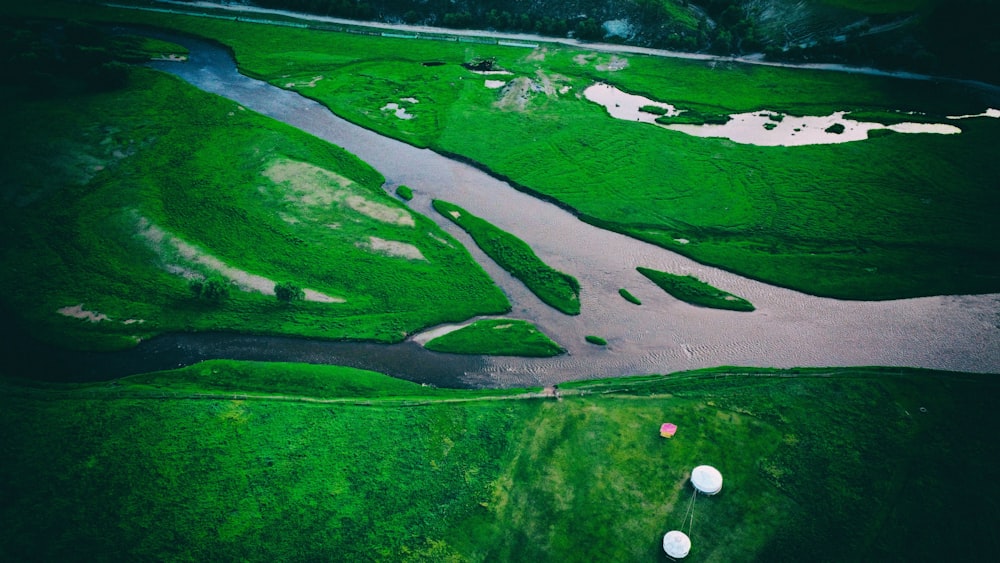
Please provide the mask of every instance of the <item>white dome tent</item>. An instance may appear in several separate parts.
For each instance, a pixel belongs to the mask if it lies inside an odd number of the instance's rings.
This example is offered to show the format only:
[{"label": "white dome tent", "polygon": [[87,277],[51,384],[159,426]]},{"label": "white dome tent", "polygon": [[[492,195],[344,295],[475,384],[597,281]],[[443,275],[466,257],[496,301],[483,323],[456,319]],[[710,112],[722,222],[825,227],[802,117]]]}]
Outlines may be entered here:
[{"label": "white dome tent", "polygon": [[715,495],[721,491],[723,483],[723,479],[721,474],[718,470],[711,466],[705,465],[695,467],[692,471],[691,478],[692,484],[697,491],[707,495]]},{"label": "white dome tent", "polygon": [[708,465],[700,465],[693,469],[690,477],[693,488],[689,504],[682,521],[682,527],[686,524],[688,529],[687,533],[677,530],[673,530],[664,535],[662,544],[665,554],[672,560],[682,559],[689,554],[691,547],[690,533],[693,527],[695,502],[699,494],[714,495],[722,491],[723,479],[721,473],[713,467]]},{"label": "white dome tent", "polygon": [[674,530],[664,535],[662,544],[664,552],[672,559],[680,559],[685,557],[689,554],[691,546],[691,542],[688,535],[680,531]]}]

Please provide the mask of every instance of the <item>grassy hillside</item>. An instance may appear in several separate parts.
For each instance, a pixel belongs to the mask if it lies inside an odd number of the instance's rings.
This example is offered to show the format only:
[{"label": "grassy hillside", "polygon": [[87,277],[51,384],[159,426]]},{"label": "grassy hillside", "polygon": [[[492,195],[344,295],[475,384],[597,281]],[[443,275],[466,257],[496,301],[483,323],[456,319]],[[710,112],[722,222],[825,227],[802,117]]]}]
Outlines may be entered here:
[{"label": "grassy hillside", "polygon": [[[134,67],[121,88],[106,92],[43,90],[41,100],[8,90],[0,113],[8,131],[0,143],[0,177],[3,187],[0,289],[5,306],[25,318],[41,338],[80,348],[119,348],[164,331],[236,329],[259,333],[397,341],[421,327],[508,310],[506,298],[459,244],[427,218],[412,212],[381,188],[383,178],[369,166],[340,149],[157,72]],[[283,281],[305,289],[305,300],[285,304],[274,298],[274,287]],[[213,283],[219,290],[194,292]]]},{"label": "grassy hillside", "polygon": [[[903,370],[850,369],[785,371],[731,369],[560,385],[561,400],[490,391],[437,390],[345,368],[212,362],[177,371],[80,386],[31,384],[8,378],[2,382],[0,495],[0,554],[6,560],[327,560],[463,560],[614,561],[661,560],[659,541],[668,529],[691,531],[691,561],[795,561],[983,559],[996,552],[997,447],[989,417],[999,389],[991,377]],[[690,469],[705,462],[719,468],[725,480],[721,494],[695,500],[693,525],[683,523],[691,501]],[[680,429],[670,441],[658,436],[661,422],[674,422]]]}]

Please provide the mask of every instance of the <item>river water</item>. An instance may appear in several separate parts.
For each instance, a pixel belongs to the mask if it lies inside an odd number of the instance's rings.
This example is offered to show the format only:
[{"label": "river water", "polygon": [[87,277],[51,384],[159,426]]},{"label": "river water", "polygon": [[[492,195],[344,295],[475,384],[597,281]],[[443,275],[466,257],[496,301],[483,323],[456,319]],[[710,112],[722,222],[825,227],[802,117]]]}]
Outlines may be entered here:
[{"label": "river water", "polygon": [[[532,321],[569,351],[557,358],[464,357],[429,353],[412,341],[394,347],[224,335],[173,335],[145,343],[131,353],[138,358],[160,349],[159,363],[186,363],[210,357],[222,357],[336,363],[376,369],[400,377],[442,385],[482,387],[552,384],[572,379],[670,372],[723,365],[777,367],[902,366],[1000,374],[1000,295],[945,296],[878,302],[847,301],[815,297],[754,281],[695,262],[661,248],[588,225],[562,209],[525,194],[471,166],[398,142],[344,121],[319,104],[297,94],[239,74],[230,53],[215,44],[178,36],[166,37],[191,49],[189,61],[152,63],[153,67],[173,74],[206,91],[215,93],[345,148],[376,168],[387,178],[387,187],[406,183],[417,195],[409,204],[460,240],[507,294],[514,306],[510,316]],[[450,201],[525,240],[546,263],[577,278],[581,284],[581,315],[570,318],[545,305],[519,283],[482,254],[467,235],[430,208],[433,197]],[[750,314],[693,307],[669,296],[635,271],[636,265],[693,276],[749,300],[758,308]],[[642,301],[642,307],[631,304],[617,294],[623,286]],[[590,344],[583,337],[593,334],[608,340],[606,348]]]}]

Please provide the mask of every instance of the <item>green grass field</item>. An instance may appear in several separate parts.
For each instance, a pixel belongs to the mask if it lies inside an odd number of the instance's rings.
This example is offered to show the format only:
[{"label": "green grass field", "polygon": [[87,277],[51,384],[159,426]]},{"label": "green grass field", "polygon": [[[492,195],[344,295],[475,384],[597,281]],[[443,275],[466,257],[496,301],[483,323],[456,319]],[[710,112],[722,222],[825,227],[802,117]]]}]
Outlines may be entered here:
[{"label": "green grass field", "polygon": [[[344,367],[216,361],[92,384],[40,383],[34,373],[0,363],[0,561],[364,561],[663,561],[659,540],[671,528],[691,532],[690,561],[980,561],[1000,552],[995,530],[1000,509],[994,412],[1000,392],[995,376],[887,368],[769,370],[726,367],[687,373],[564,383],[558,389],[442,390]],[[155,24],[218,39],[233,48],[243,71],[319,99],[351,121],[417,145],[465,157],[577,212],[582,218],[750,276],[824,295],[868,299],[999,290],[997,120],[965,120],[957,137],[891,134],[847,145],[789,148],[750,147],[614,120],[576,95],[596,79],[707,115],[769,108],[789,115],[851,109],[894,121],[898,109],[927,111],[920,121],[984,110],[982,97],[957,85],[628,56],[625,65],[606,54],[549,45],[537,50],[469,44],[374,38],[42,1],[3,7],[3,12]],[[510,311],[509,302],[458,242],[382,188],[383,178],[357,157],[151,70],[134,68],[122,90],[96,91],[90,78],[27,72],[0,86],[5,135],[0,142],[0,309],[14,311],[39,338],[76,348],[119,349],[162,332],[215,330],[396,341],[425,326]],[[479,222],[472,226],[513,270],[530,263],[538,280],[537,257],[522,242]],[[718,496],[697,498],[689,525],[690,468],[707,462],[721,469],[726,485]],[[457,63],[495,55],[511,84],[494,90]],[[545,270],[563,301],[579,305],[577,280]],[[306,300],[283,303],[268,293],[278,281],[307,289]],[[224,279],[226,298],[195,297],[191,281]],[[132,43],[132,56],[170,50],[169,43]],[[469,345],[481,346],[492,322],[476,324]],[[30,45],[15,29],[2,51]],[[679,425],[674,439],[659,438],[663,421]],[[437,201],[449,218],[473,216]],[[416,117],[400,120],[392,102]],[[8,71],[26,60],[4,57]]]},{"label": "green grass field", "polygon": [[433,351],[464,354],[479,354],[532,357],[549,357],[566,353],[564,349],[533,325],[525,321],[513,319],[491,319],[477,321],[471,324],[428,341],[423,347]]},{"label": "green grass field", "polygon": [[435,210],[464,229],[484,252],[499,265],[518,279],[546,304],[568,315],[575,315],[580,313],[579,293],[580,289],[578,280],[545,264],[524,241],[455,205],[441,200],[434,200],[432,204]]},{"label": "green grass field", "polygon": [[641,267],[637,267],[638,271],[659,287],[676,298],[691,304],[711,308],[748,312],[756,309],[748,300],[718,289],[689,275],[683,276]]},{"label": "green grass field", "polygon": [[[85,385],[42,384],[2,379],[0,494],[0,551],[6,560],[283,560],[338,559],[426,561],[463,560],[614,561],[661,560],[660,539],[670,529],[690,530],[693,544],[689,561],[982,560],[996,552],[997,446],[990,418],[998,390],[994,377],[892,369],[764,370],[725,368],[692,373],[560,384],[560,400],[525,395],[523,390],[460,391],[429,388],[365,372],[334,367],[210,362],[182,370]],[[690,527],[683,522],[691,498],[690,469],[702,463],[717,466],[726,480],[719,496],[697,498]],[[658,436],[661,422],[677,423],[679,432],[669,441]]]},{"label": "green grass field", "polygon": [[[13,98],[0,110],[8,132],[0,143],[3,189],[0,289],[5,304],[26,320],[40,338],[77,348],[121,348],[164,331],[239,330],[256,333],[397,341],[422,327],[508,311],[507,300],[457,240],[380,189],[384,179],[368,165],[340,149],[157,72],[135,68],[126,88],[112,92],[71,94],[38,100]],[[221,277],[229,286],[228,298],[215,301],[195,298],[188,286],[192,280]],[[273,295],[274,284],[288,281],[313,292],[305,301],[280,304]]]},{"label": "green grass field", "polygon": [[[171,27],[218,39],[233,49],[242,71],[317,99],[348,120],[407,142],[469,159],[527,190],[558,201],[592,223],[642,239],[740,274],[819,295],[855,299],[882,299],[926,295],[993,292],[1000,289],[1000,258],[992,242],[1000,238],[1000,228],[992,218],[1000,204],[993,180],[1000,174],[1000,163],[991,154],[1000,126],[995,118],[959,121],[961,135],[888,135],[862,142],[804,147],[759,147],[693,137],[647,125],[613,120],[601,108],[578,97],[585,87],[597,80],[708,116],[766,109],[792,116],[846,110],[879,114],[901,111],[925,112],[921,120],[983,111],[990,102],[982,94],[958,84],[629,55],[619,71],[611,55],[552,45],[537,50],[466,43],[384,38],[149,13],[95,8],[82,12],[98,19],[124,19]],[[486,89],[483,78],[458,65],[482,56],[496,56],[499,67],[510,71],[507,88]],[[403,120],[385,107],[394,102],[415,117]],[[442,66],[424,67],[426,61],[445,62]]]}]

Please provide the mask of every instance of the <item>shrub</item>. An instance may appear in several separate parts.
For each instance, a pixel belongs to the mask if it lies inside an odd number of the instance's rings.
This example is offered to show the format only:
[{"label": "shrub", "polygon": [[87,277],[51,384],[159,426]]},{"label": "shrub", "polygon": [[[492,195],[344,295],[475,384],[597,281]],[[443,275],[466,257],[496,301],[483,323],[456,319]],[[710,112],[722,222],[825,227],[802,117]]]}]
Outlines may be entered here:
[{"label": "shrub", "polygon": [[210,301],[219,302],[229,297],[230,283],[220,276],[212,276],[203,280],[192,280],[189,286],[195,297]]},{"label": "shrub", "polygon": [[604,346],[608,343],[605,339],[598,336],[592,335],[587,335],[584,339],[588,342],[597,345]]},{"label": "shrub", "polygon": [[405,185],[401,185],[396,188],[395,192],[397,196],[406,201],[409,201],[413,199],[413,192],[411,188]]},{"label": "shrub", "polygon": [[274,289],[276,298],[280,301],[287,302],[297,301],[304,299],[304,290],[291,282],[279,282]]}]

